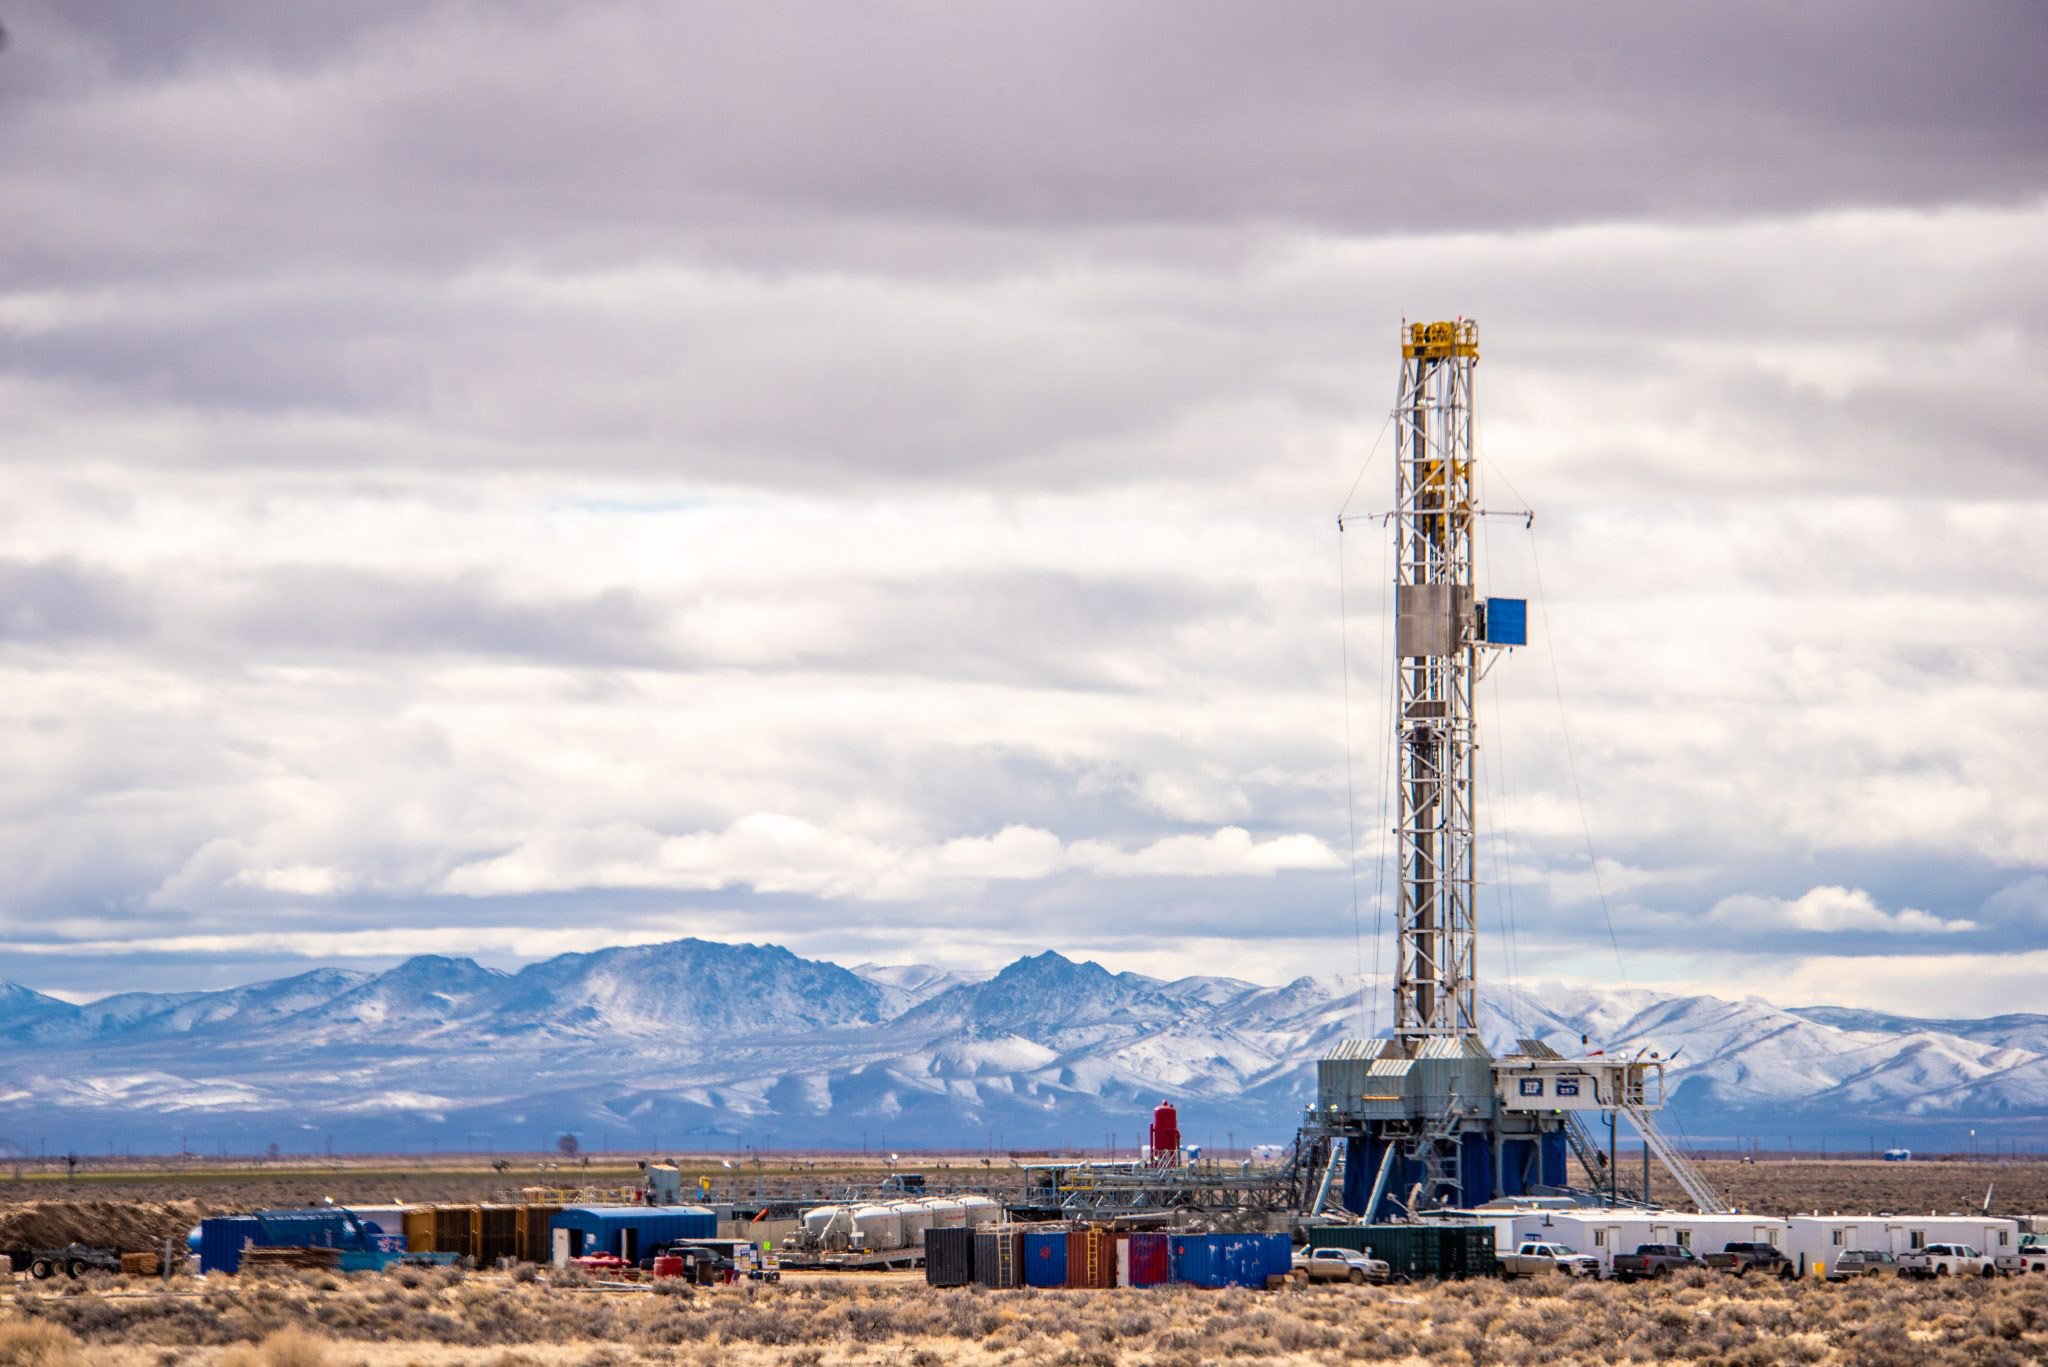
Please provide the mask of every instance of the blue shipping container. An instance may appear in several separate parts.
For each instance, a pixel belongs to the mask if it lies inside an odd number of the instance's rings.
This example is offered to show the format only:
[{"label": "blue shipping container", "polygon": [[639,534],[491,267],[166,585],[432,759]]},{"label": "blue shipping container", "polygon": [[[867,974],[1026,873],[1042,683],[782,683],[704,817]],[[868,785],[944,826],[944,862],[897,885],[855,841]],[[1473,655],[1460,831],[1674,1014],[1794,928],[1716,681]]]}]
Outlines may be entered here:
[{"label": "blue shipping container", "polygon": [[202,1272],[232,1274],[238,1271],[244,1244],[262,1244],[263,1234],[260,1223],[252,1216],[211,1217],[202,1221],[200,1227],[200,1255]]},{"label": "blue shipping container", "polygon": [[550,1220],[550,1230],[571,1230],[570,1256],[610,1253],[634,1261],[658,1246],[681,1240],[717,1237],[717,1216],[710,1208],[693,1206],[588,1206],[565,1208]]},{"label": "blue shipping container", "polygon": [[1223,1284],[1213,1235],[1178,1235],[1173,1238],[1170,1257],[1171,1281],[1202,1286],[1219,1286]]},{"label": "blue shipping container", "polygon": [[1025,1231],[1022,1241],[1026,1285],[1034,1287],[1064,1287],[1067,1283],[1067,1232],[1063,1229],[1051,1231]]},{"label": "blue shipping container", "polygon": [[1211,1234],[1174,1236],[1171,1247],[1172,1280],[1207,1287],[1241,1286],[1264,1287],[1267,1277],[1284,1274],[1291,1269],[1291,1239],[1286,1234]]}]

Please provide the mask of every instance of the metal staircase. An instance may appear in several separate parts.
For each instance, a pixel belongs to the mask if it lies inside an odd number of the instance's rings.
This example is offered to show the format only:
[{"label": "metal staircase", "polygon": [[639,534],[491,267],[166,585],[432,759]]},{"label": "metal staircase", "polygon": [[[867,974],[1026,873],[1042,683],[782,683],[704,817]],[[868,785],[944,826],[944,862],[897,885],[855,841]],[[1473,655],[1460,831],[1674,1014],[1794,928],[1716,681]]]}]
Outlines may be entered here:
[{"label": "metal staircase", "polygon": [[1566,1112],[1565,1117],[1565,1133],[1570,1146],[1590,1180],[1593,1190],[1604,1193],[1611,1191],[1619,1198],[1634,1201],[1647,1200],[1647,1193],[1637,1193],[1634,1183],[1620,1180],[1619,1174],[1610,1175],[1609,1155],[1600,1147],[1597,1137],[1577,1114]]},{"label": "metal staircase", "polygon": [[1730,1209],[1701,1172],[1658,1128],[1646,1110],[1637,1105],[1623,1104],[1620,1108],[1645,1142],[1702,1214],[1729,1214]]},{"label": "metal staircase", "polygon": [[1436,1204],[1438,1191],[1447,1186],[1458,1192],[1451,1205],[1463,1205],[1462,1163],[1454,1163],[1464,1117],[1454,1094],[1439,1113],[1426,1122],[1418,1146],[1424,1170],[1424,1199]]}]

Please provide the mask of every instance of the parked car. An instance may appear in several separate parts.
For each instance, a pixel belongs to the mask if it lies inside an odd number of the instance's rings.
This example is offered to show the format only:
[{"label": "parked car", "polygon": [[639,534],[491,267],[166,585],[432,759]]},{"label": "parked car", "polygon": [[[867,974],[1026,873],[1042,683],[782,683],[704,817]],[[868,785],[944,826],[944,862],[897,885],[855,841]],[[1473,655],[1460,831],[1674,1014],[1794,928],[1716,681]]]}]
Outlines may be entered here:
[{"label": "parked car", "polygon": [[1294,1268],[1305,1271],[1311,1280],[1346,1280],[1355,1284],[1370,1282],[1384,1283],[1389,1280],[1390,1266],[1387,1262],[1356,1251],[1334,1248],[1320,1248],[1295,1253],[1292,1264]]},{"label": "parked car", "polygon": [[1849,1249],[1842,1252],[1826,1270],[1828,1280],[1847,1280],[1854,1277],[1864,1276],[1899,1275],[1898,1259],[1890,1251]]},{"label": "parked car", "polygon": [[1496,1261],[1496,1273],[1505,1279],[1551,1273],[1560,1273],[1570,1276],[1598,1277],[1600,1268],[1598,1258],[1578,1253],[1563,1245],[1535,1240],[1524,1240],[1514,1251],[1502,1254]]},{"label": "parked car", "polygon": [[2021,1234],[2017,1249],[2011,1252],[1998,1254],[1994,1262],[1999,1272],[2010,1275],[2029,1273],[2048,1273],[2048,1234]]},{"label": "parked car", "polygon": [[1701,1268],[1705,1265],[1688,1247],[1675,1244],[1647,1244],[1638,1246],[1633,1254],[1617,1254],[1612,1261],[1613,1276],[1619,1281],[1631,1282],[1640,1278],[1666,1278],[1676,1271]]},{"label": "parked car", "polygon": [[1938,1243],[1899,1256],[1898,1263],[1902,1275],[1922,1278],[1971,1275],[1989,1278],[1998,1275],[1994,1261],[1970,1245]]},{"label": "parked car", "polygon": [[1725,1245],[1722,1252],[1705,1254],[1704,1261],[1710,1267],[1733,1272],[1738,1277],[1754,1271],[1789,1279],[1796,1275],[1796,1268],[1783,1251],[1773,1244],[1766,1242],[1732,1242]]}]

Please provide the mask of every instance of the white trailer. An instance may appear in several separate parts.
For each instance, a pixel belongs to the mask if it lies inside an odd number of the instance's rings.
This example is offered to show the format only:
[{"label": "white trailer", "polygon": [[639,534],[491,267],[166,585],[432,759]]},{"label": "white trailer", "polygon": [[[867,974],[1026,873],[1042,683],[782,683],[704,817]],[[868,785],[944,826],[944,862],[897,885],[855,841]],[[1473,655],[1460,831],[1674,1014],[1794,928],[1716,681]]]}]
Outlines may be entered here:
[{"label": "white trailer", "polygon": [[1935,1243],[1969,1244],[1990,1257],[2017,1251],[2019,1223],[2012,1219],[1967,1215],[1927,1216],[1831,1214],[1790,1217],[1790,1241],[1784,1245],[1789,1256],[1802,1264],[1802,1273],[1816,1262],[1831,1266],[1842,1252],[1852,1249],[1871,1249],[1901,1255]]},{"label": "white trailer", "polygon": [[1787,1222],[1777,1217],[1750,1215],[1707,1215],[1694,1212],[1588,1209],[1568,1211],[1534,1211],[1515,1217],[1514,1230],[1517,1239],[1531,1238],[1560,1243],[1599,1260],[1603,1277],[1611,1274],[1614,1254],[1632,1252],[1641,1244],[1680,1244],[1700,1255],[1721,1251],[1730,1242],[1763,1242],[1786,1248]]}]

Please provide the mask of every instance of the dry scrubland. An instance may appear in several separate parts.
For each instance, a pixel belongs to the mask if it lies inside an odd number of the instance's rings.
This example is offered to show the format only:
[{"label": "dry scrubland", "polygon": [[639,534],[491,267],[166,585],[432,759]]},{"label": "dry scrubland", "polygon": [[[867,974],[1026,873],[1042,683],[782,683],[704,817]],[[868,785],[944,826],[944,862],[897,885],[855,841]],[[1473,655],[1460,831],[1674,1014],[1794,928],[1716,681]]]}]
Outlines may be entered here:
[{"label": "dry scrubland", "polygon": [[1998,1367],[2048,1360],[2048,1281],[2016,1279],[1936,1285],[1872,1280],[1841,1286],[1732,1279],[1698,1272],[1663,1285],[1491,1280],[1389,1289],[1341,1287],[1279,1293],[1161,1288],[1122,1291],[932,1290],[913,1277],[846,1282],[811,1277],[772,1287],[620,1294],[448,1270],[351,1279],[325,1275],[243,1280],[193,1293],[115,1295],[112,1281],[45,1295],[22,1291],[0,1316],[0,1364],[297,1367],[457,1363],[493,1367],[552,1364],[789,1364],[1139,1364],[1401,1362],[1430,1364],[1620,1362],[1754,1365],[1786,1363]]},{"label": "dry scrubland", "polygon": [[[1884,1163],[1883,1161],[1793,1160],[1746,1163],[1713,1160],[1700,1164],[1722,1195],[1745,1211],[1782,1215],[1820,1210],[1850,1212],[1978,1211],[1989,1187],[1993,1188],[1992,1215],[2048,1214],[2048,1161]],[[1654,1195],[1671,1205],[1685,1207],[1683,1194],[1667,1180],[1653,1182]],[[1652,1178],[1665,1178],[1660,1168]]]},{"label": "dry scrubland", "polygon": [[[81,1284],[17,1282],[12,1297],[0,1296],[0,1367],[387,1367],[449,1363],[485,1367],[708,1363],[784,1367],[836,1363],[986,1366],[996,1364],[1465,1363],[1942,1364],[2016,1364],[2048,1361],[2048,1278],[1915,1284],[1889,1280],[1830,1286],[1696,1275],[1660,1285],[1580,1284],[1558,1280],[1270,1293],[1169,1287],[1111,1292],[932,1290],[914,1276],[788,1279],[779,1287],[615,1293],[549,1282],[529,1268],[519,1276],[407,1270],[388,1276],[289,1275],[153,1285],[93,1276]],[[474,1200],[536,1177],[453,1164],[413,1170],[355,1164],[325,1171],[110,1172],[89,1183],[0,1182],[0,1226],[39,1230],[50,1219],[159,1221],[182,1229],[201,1213],[319,1201]],[[2048,1212],[2048,1164],[1836,1162],[1707,1163],[1710,1177],[1743,1208],[1779,1214],[1800,1210],[1975,1210],[1996,1182],[1995,1213]],[[631,1170],[592,1169],[592,1180],[612,1181]]]}]

